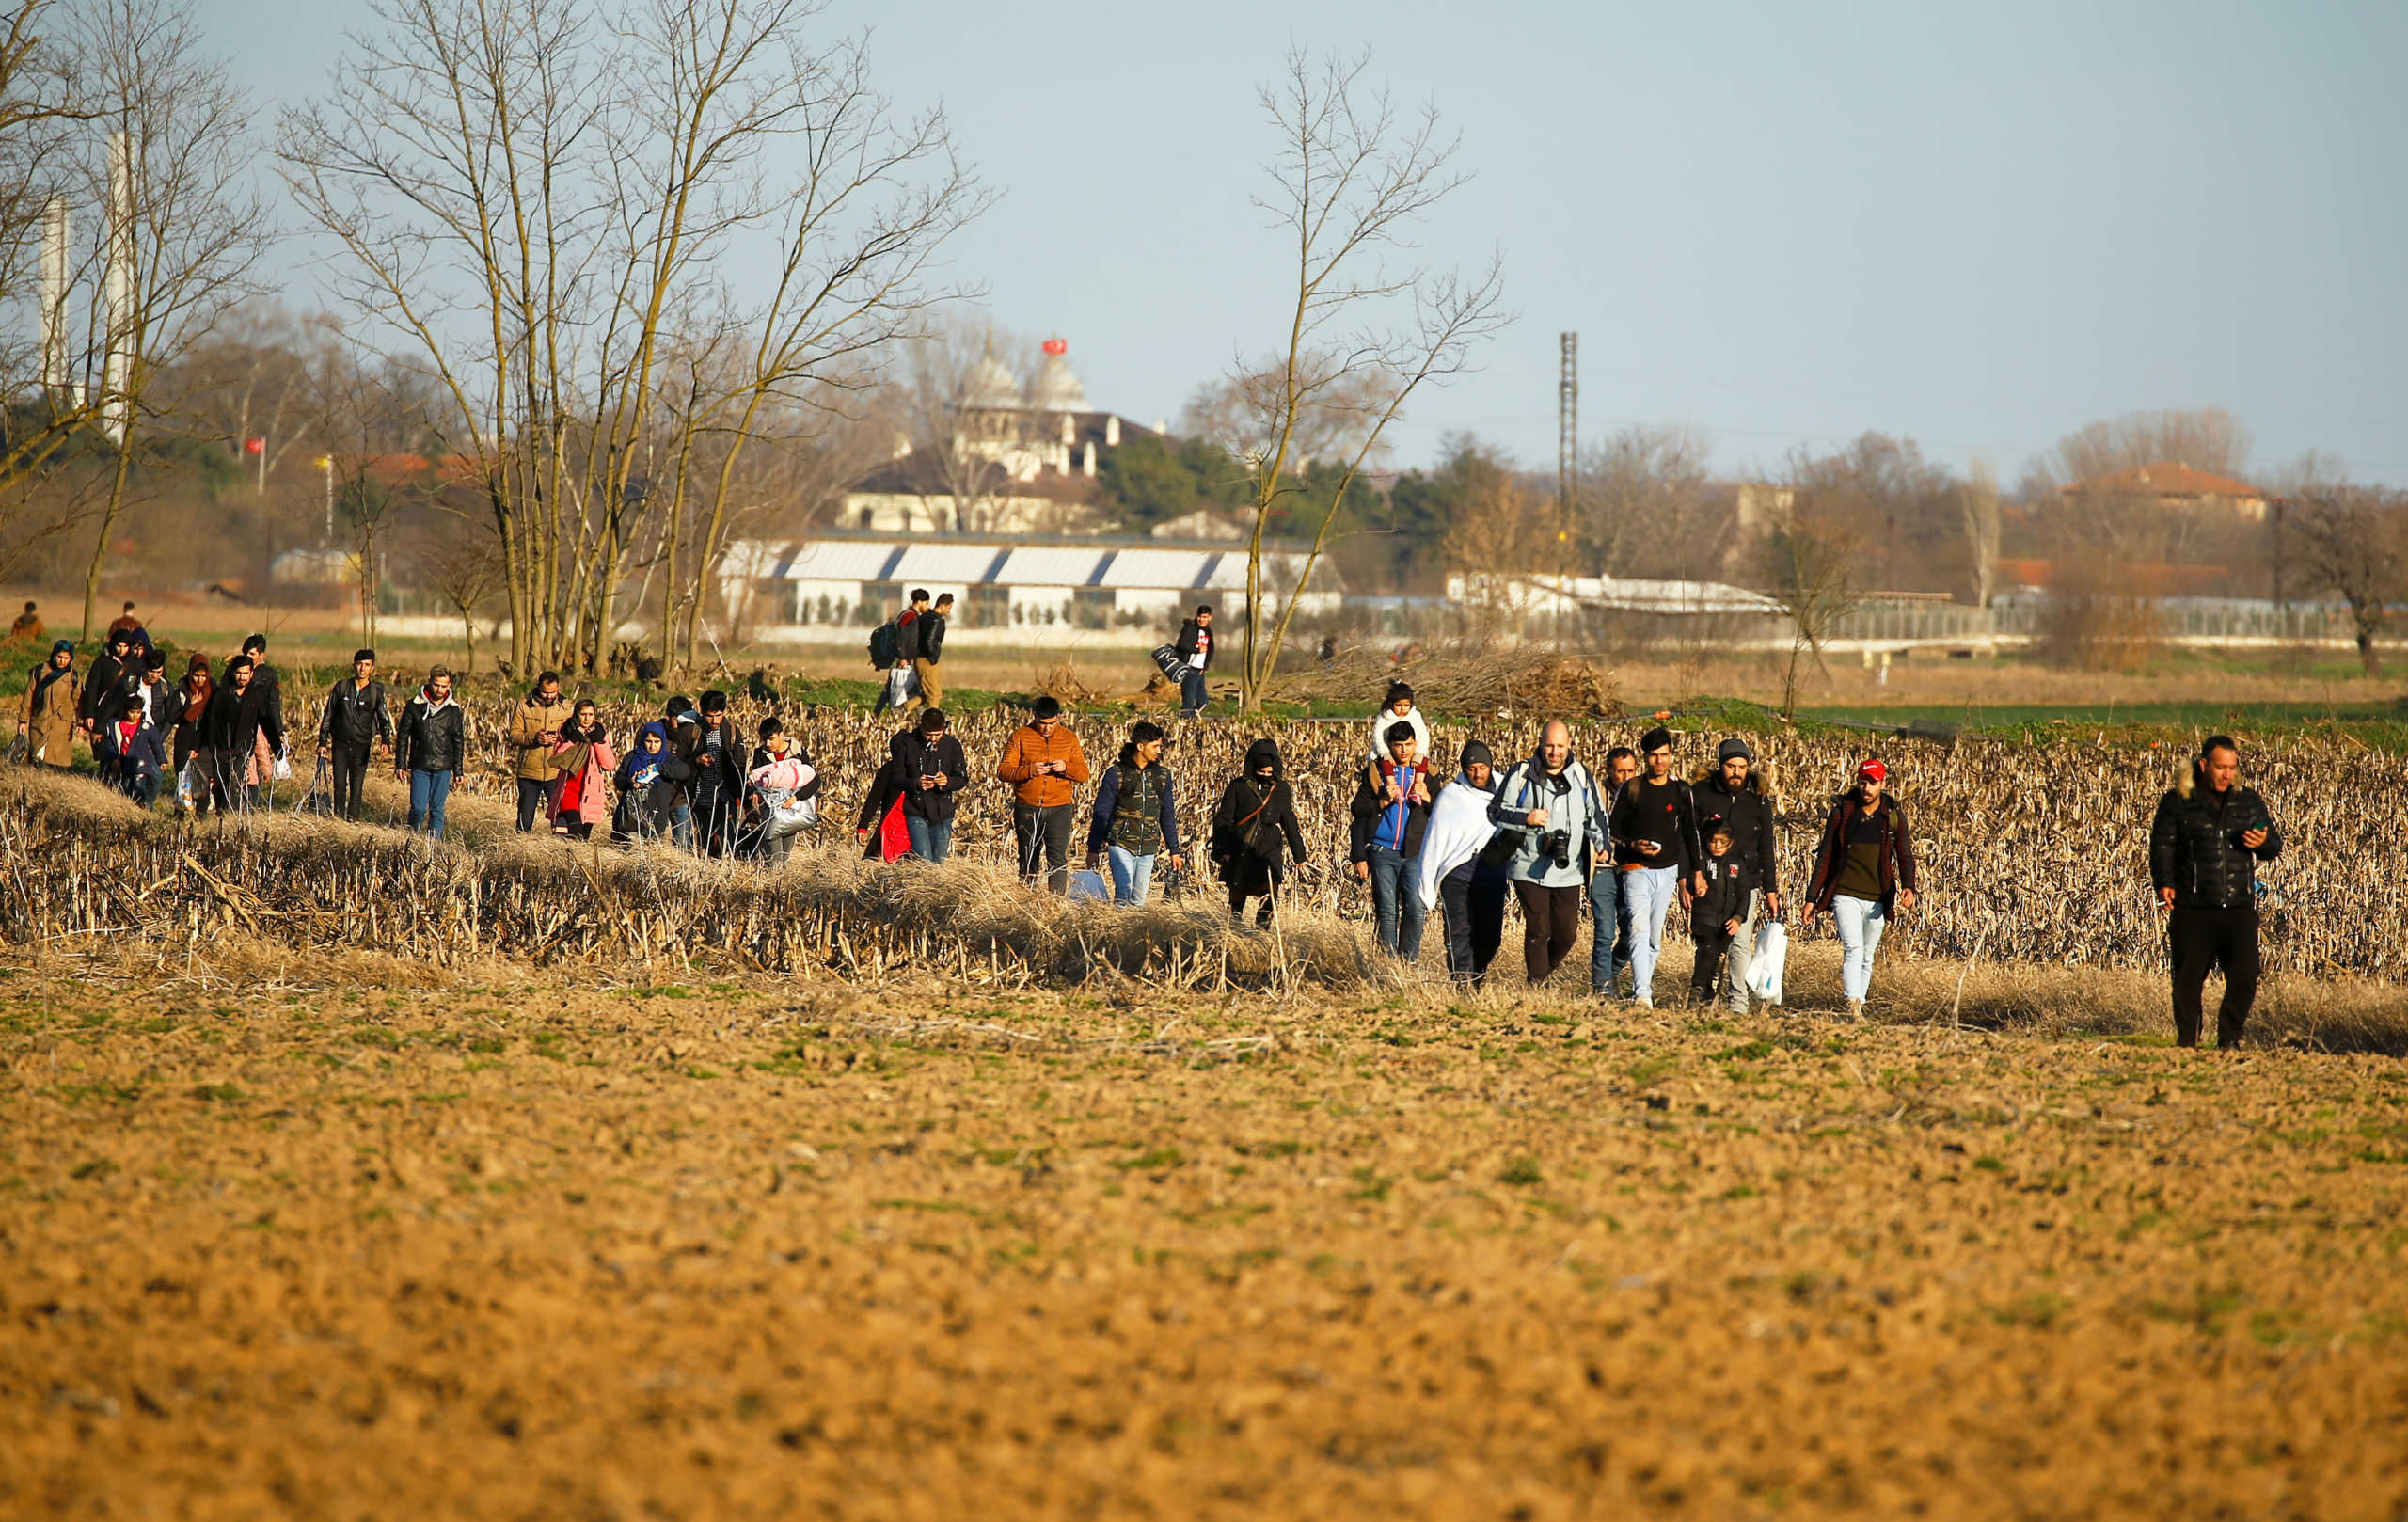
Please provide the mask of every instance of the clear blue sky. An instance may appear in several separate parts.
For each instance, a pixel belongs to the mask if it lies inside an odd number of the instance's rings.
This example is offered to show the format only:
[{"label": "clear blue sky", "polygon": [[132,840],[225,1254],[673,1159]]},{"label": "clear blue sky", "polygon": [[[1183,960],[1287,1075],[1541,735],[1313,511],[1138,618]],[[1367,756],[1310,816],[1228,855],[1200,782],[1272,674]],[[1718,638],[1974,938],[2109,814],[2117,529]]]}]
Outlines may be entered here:
[{"label": "clear blue sky", "polygon": [[[943,103],[966,151],[1005,197],[957,251],[955,273],[985,283],[1003,325],[1065,336],[1092,402],[1143,420],[1170,414],[1237,349],[1268,350],[1279,330],[1277,250],[1247,198],[1269,146],[1253,94],[1288,46],[1374,49],[1374,71],[1460,129],[1473,181],[1429,231],[1433,257],[1472,263],[1501,248],[1516,323],[1474,374],[1418,404],[1399,441],[1399,463],[1423,462],[1448,429],[1469,429],[1543,469],[1554,461],[1557,334],[1580,332],[1584,438],[1630,421],[1696,423],[1732,471],[1879,428],[1957,466],[1980,450],[2012,481],[2026,458],[2088,420],[2137,409],[2223,404],[2249,424],[2259,468],[2321,448],[2367,478],[2408,484],[2408,98],[2395,76],[2408,51],[2408,4],[1492,4],[1479,8],[1410,0],[1182,6],[837,1],[832,25],[873,24],[878,76],[903,105]],[[361,0],[199,0],[248,83],[270,102],[317,87]]]}]

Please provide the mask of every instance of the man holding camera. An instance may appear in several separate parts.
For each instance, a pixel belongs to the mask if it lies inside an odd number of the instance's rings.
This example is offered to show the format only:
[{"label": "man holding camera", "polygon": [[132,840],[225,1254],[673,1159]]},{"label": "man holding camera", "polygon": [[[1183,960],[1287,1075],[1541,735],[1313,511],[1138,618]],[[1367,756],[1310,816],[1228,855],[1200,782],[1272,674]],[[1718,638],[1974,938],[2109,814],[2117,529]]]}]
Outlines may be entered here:
[{"label": "man holding camera", "polygon": [[1617,796],[1610,820],[1619,874],[1619,889],[1629,908],[1634,942],[1632,959],[1635,1002],[1653,1008],[1652,981],[1660,953],[1666,917],[1676,896],[1703,892],[1703,846],[1698,835],[1695,800],[1687,785],[1672,774],[1672,736],[1660,724],[1643,735],[1640,747],[1645,769]]},{"label": "man holding camera", "polygon": [[1546,981],[1576,942],[1582,896],[1592,858],[1609,839],[1593,779],[1573,754],[1569,725],[1553,720],[1543,728],[1538,753],[1505,774],[1490,810],[1490,819],[1520,837],[1506,872],[1524,913],[1526,974],[1533,985]]},{"label": "man holding camera", "polygon": [[2276,858],[2283,844],[2267,805],[2257,790],[2237,785],[2239,759],[2236,742],[2221,734],[2206,740],[2197,757],[2161,800],[2151,828],[2149,859],[2152,885],[2168,914],[2173,1003],[2178,1047],[2197,1047],[2202,1030],[2204,983],[2211,968],[2221,966],[2225,978],[2216,1042],[2220,1051],[2239,1048],[2256,992],[2260,968],[2256,863]]}]

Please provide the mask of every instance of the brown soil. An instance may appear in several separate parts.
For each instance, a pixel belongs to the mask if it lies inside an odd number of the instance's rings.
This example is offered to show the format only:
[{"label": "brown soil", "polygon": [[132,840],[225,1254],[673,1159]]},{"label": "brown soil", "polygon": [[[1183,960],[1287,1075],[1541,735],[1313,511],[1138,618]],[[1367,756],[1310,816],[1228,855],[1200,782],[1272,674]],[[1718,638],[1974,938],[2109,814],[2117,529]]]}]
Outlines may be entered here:
[{"label": "brown soil", "polygon": [[2395,1061],[2269,1050],[2238,1061],[2094,1037],[1988,1036],[1782,1018],[1725,1023],[1494,992],[1459,1006],[1407,990],[1378,1005],[1023,994],[974,1002],[940,984],[743,983],[644,990],[499,967],[478,987],[404,962],[263,956],[228,942],[188,979],[103,953],[0,962],[0,1514],[15,1517],[1395,1516],[1783,1515],[2396,1517],[2406,1504],[2408,1084]]}]

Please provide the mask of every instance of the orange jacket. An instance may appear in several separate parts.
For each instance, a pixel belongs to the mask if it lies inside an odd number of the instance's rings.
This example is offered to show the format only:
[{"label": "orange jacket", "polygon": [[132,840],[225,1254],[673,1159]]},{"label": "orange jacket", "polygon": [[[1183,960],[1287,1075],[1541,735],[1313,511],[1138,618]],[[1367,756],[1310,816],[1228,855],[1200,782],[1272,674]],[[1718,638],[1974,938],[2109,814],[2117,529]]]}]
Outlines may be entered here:
[{"label": "orange jacket", "polygon": [[[1024,725],[1014,733],[1005,751],[997,771],[998,778],[1013,785],[1015,801],[1038,807],[1066,806],[1074,801],[1075,785],[1088,781],[1091,773],[1079,740],[1068,723],[1058,723],[1049,740],[1033,725]],[[1037,774],[1037,764],[1056,761],[1066,764],[1064,774]]]}]

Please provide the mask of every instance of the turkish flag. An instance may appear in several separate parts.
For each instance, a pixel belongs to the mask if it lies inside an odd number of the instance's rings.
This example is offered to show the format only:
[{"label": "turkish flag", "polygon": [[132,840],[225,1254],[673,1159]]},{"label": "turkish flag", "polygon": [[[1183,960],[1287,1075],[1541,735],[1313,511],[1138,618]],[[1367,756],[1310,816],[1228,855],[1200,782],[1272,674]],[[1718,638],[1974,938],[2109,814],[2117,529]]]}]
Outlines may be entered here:
[{"label": "turkish flag", "polygon": [[262,437],[253,437],[244,440],[244,450],[246,454],[255,455],[263,455],[266,440]]}]

